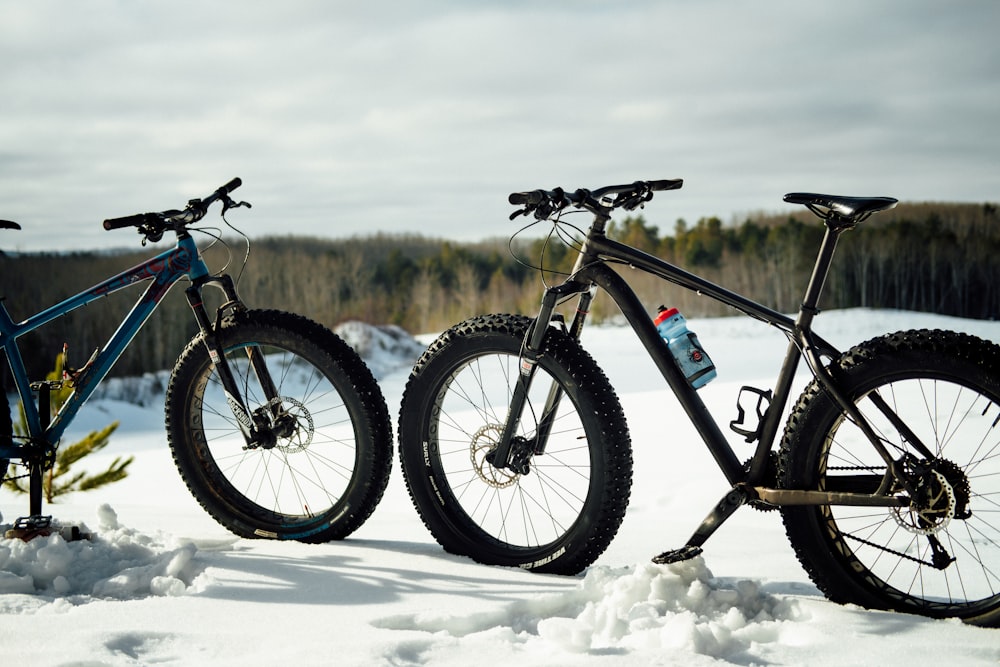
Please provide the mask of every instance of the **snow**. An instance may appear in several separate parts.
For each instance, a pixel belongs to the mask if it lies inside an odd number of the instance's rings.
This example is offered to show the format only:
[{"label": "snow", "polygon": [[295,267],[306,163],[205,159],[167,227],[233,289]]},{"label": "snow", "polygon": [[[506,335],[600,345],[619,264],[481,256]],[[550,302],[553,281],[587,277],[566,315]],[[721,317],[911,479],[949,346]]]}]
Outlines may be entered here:
[{"label": "snow", "polygon": [[[128,478],[101,490],[75,494],[45,508],[64,526],[76,524],[93,539],[67,542],[57,534],[27,542],[0,539],[0,639],[8,662],[52,665],[323,665],[461,665],[514,662],[520,665],[753,665],[933,664],[996,665],[1000,660],[999,631],[829,603],[813,587],[788,547],[778,513],[742,509],[711,538],[702,557],[673,566],[654,566],[648,559],[666,549],[680,546],[726,489],[724,479],[629,331],[614,326],[585,330],[584,343],[605,370],[622,399],[636,448],[633,497],[620,533],[605,554],[580,577],[562,577],[480,565],[443,552],[426,531],[411,504],[396,464],[387,494],[369,521],[346,541],[319,545],[236,539],[204,513],[181,482],[166,448],[161,400],[138,406],[107,397],[90,401],[67,439],[117,419],[122,423],[106,450],[80,463],[99,467],[107,457],[135,454]],[[736,393],[743,384],[770,388],[785,345],[782,335],[744,317],[692,320],[690,324],[719,368],[719,377],[700,392],[722,424],[734,417]],[[816,329],[842,348],[885,331],[917,327],[951,328],[1000,341],[1000,324],[894,311],[848,310],[821,314]],[[358,327],[340,333],[370,339],[364,351],[395,415],[408,371],[420,347]],[[0,503],[7,525],[26,510],[26,498],[3,490]],[[750,456],[749,446],[733,433],[732,442],[740,456]]]}]

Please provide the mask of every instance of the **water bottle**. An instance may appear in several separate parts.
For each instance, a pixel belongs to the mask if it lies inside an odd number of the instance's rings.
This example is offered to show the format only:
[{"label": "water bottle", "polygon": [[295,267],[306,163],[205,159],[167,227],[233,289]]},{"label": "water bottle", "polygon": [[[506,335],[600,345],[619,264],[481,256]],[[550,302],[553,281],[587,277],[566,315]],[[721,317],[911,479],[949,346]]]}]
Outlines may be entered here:
[{"label": "water bottle", "polygon": [[686,319],[677,309],[660,306],[654,323],[685,376],[693,388],[698,389],[717,376],[714,364],[700,344],[696,335],[687,328]]}]

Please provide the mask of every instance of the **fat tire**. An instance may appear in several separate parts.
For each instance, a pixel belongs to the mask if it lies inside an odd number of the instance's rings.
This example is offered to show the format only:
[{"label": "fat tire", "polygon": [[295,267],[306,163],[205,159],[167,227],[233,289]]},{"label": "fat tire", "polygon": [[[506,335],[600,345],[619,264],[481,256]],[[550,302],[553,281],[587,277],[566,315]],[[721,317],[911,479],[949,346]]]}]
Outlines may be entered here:
[{"label": "fat tire", "polygon": [[[786,532],[798,558],[812,580],[830,600],[939,618],[956,617],[971,624],[993,627],[1000,625],[1000,521],[996,520],[1000,486],[1000,346],[969,335],[937,330],[903,331],[870,340],[846,352],[829,367],[851,400],[868,415],[897,458],[910,448],[864,398],[876,389],[934,454],[961,469],[964,478],[956,474],[959,503],[967,502],[968,518],[955,517],[935,535],[955,561],[942,570],[916,562],[930,560],[928,538],[905,526],[891,509],[823,506],[781,508]],[[779,454],[780,485],[790,489],[822,489],[827,476],[842,468],[885,465],[816,380],[806,388],[791,412]]]},{"label": "fat tire", "polygon": [[[225,317],[217,334],[243,390],[251,412],[260,405],[260,395],[247,382],[245,346],[259,344],[276,355],[268,357],[268,367],[282,396],[297,401],[301,424],[308,424],[309,441],[280,438],[276,447],[244,450],[245,442],[215,374],[201,334],[190,341],[179,357],[167,386],[166,425],[172,456],[188,489],[209,514],[233,533],[246,538],[290,539],[311,543],[342,539],[360,527],[373,512],[385,490],[390,475],[392,451],[391,426],[384,398],[371,372],[354,350],[329,329],[298,315],[272,310],[252,310]],[[225,441],[219,437],[219,429],[227,431]]]},{"label": "fat tire", "polygon": [[[624,518],[632,481],[631,441],[620,403],[603,372],[577,341],[562,331],[551,327],[545,335],[524,421],[540,413],[553,378],[565,393],[560,404],[559,418],[544,454],[533,456],[528,474],[518,475],[491,467],[483,458],[506,418],[510,387],[518,373],[520,350],[533,321],[525,316],[504,314],[480,316],[461,323],[446,331],[426,350],[413,369],[402,398],[398,432],[401,467],[412,501],[427,528],[445,550],[489,565],[514,566],[533,571],[566,575],[581,572],[607,548]],[[488,379],[496,381],[485,388],[479,384]],[[532,428],[521,433],[530,438]]]}]

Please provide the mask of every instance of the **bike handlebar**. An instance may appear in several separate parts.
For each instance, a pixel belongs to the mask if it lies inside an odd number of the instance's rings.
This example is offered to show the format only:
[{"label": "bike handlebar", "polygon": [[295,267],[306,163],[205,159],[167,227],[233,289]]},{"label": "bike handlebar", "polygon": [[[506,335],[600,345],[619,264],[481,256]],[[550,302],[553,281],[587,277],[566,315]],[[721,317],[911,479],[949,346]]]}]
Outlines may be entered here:
[{"label": "bike handlebar", "polygon": [[104,220],[103,226],[107,231],[128,227],[151,228],[152,231],[162,231],[165,226],[179,223],[183,225],[194,223],[203,218],[211,204],[222,199],[227,209],[233,205],[228,196],[233,191],[242,185],[242,181],[238,176],[214,191],[212,194],[202,199],[191,199],[184,211],[170,210],[154,213],[145,213]]},{"label": "bike handlebar", "polygon": [[160,214],[146,213],[104,220],[103,225],[104,229],[110,231],[116,229],[133,226],[137,227],[148,223],[160,220]]},{"label": "bike handlebar", "polygon": [[[536,218],[543,219],[555,212],[571,205],[580,208],[584,208],[596,214],[607,214],[615,208],[623,208],[633,210],[652,198],[652,192],[679,189],[683,184],[683,179],[662,179],[664,180],[638,181],[625,185],[612,185],[593,190],[579,189],[574,192],[567,192],[561,188],[550,190],[537,190],[511,193],[508,198],[509,204],[526,207],[510,215],[511,219],[534,212]],[[607,199],[613,195],[614,199]]]}]

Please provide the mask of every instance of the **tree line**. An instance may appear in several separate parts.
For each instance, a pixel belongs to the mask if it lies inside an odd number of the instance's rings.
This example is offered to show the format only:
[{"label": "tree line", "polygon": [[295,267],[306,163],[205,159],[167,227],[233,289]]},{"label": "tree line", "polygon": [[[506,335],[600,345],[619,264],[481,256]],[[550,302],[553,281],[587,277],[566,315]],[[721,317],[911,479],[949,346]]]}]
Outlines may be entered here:
[{"label": "tree line", "polygon": [[[413,333],[437,331],[474,314],[489,312],[535,312],[543,289],[571,269],[575,255],[566,244],[581,234],[565,227],[562,241],[554,235],[460,243],[411,235],[378,235],[340,239],[273,237],[253,240],[246,265],[238,238],[205,249],[206,259],[213,268],[228,264],[242,297],[253,307],[276,308],[301,313],[331,327],[349,319],[396,324]],[[1000,313],[1000,232],[995,204],[906,204],[877,215],[842,237],[822,305],[826,309],[858,306],[896,308],[991,320]],[[641,216],[626,217],[609,225],[608,234],[785,313],[795,311],[801,298],[824,229],[819,221],[804,211],[791,215],[757,215],[728,226],[713,216],[691,224],[679,219],[667,234]],[[0,293],[16,321],[150,257],[149,248],[144,252],[17,253],[0,256]],[[42,377],[65,342],[69,344],[69,365],[80,366],[113,332],[143,288],[136,285],[85,307],[22,339],[22,349],[32,377]],[[184,282],[175,286],[114,369],[116,375],[134,375],[171,367],[180,350],[197,331],[183,295]],[[728,315],[724,306],[625,267],[621,268],[652,315],[660,304],[679,306],[689,316]],[[601,322],[619,314],[611,300],[599,296],[591,312]]]}]

